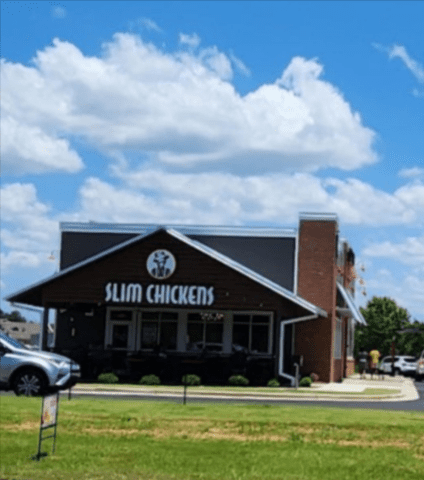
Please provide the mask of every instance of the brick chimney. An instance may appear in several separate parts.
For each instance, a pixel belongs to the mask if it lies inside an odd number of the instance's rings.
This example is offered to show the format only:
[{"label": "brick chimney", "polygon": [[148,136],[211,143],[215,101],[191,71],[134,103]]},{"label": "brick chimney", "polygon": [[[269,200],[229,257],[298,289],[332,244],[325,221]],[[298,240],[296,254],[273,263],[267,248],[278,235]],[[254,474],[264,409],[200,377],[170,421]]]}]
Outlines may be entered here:
[{"label": "brick chimney", "polygon": [[300,215],[298,238],[298,275],[297,279],[298,293],[301,297],[318,306],[327,312],[329,317],[296,324],[295,343],[296,353],[309,359],[304,365],[303,369],[305,373],[316,372],[323,381],[334,381],[333,345],[336,317],[336,290],[338,227],[337,215],[333,214],[312,214],[306,213]]}]

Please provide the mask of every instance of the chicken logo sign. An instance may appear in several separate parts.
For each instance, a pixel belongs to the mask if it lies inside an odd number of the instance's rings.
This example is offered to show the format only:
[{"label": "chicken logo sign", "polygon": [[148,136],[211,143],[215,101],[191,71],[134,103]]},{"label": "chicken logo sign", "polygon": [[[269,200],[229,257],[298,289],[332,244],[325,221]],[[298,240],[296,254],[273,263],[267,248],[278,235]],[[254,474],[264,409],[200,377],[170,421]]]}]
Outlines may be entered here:
[{"label": "chicken logo sign", "polygon": [[167,250],[160,249],[156,250],[149,255],[146,266],[149,273],[153,278],[160,280],[168,278],[173,274],[176,268],[176,261],[174,256]]}]

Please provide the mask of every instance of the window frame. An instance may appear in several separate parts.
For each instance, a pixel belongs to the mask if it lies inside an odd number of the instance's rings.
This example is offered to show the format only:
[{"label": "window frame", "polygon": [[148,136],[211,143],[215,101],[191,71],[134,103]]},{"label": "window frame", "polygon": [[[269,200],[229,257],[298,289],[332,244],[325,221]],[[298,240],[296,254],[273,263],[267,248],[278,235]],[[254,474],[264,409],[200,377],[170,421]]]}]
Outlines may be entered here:
[{"label": "window frame", "polygon": [[[114,350],[125,351],[134,351],[136,346],[135,338],[136,338],[136,314],[135,310],[131,308],[119,307],[108,307],[106,315],[105,340],[105,349],[110,348]],[[128,330],[127,347],[112,347],[113,333],[113,329],[115,325],[128,325]],[[129,319],[117,320],[119,319],[111,319],[112,312],[120,311],[131,312],[131,318]]]},{"label": "window frame", "polygon": [[[136,340],[137,350],[142,351],[151,352],[155,350],[160,344],[162,327],[162,324],[173,323],[176,325],[176,332],[175,349],[166,348],[165,351],[175,352],[178,351],[178,338],[180,318],[180,313],[178,310],[156,309],[144,309],[137,311],[137,327]],[[142,339],[143,325],[144,321],[147,322],[157,322],[156,343],[154,347],[143,347],[142,343]],[[158,320],[143,319],[143,315],[146,313],[158,313]],[[163,315],[170,314],[168,313],[172,313],[177,315],[176,319],[163,319]]]},{"label": "window frame", "polygon": [[[234,345],[233,337],[234,327],[235,324],[242,325],[248,325],[249,338],[248,347],[248,353],[252,355],[271,355],[273,346],[273,334],[274,316],[273,312],[255,311],[233,311],[231,318],[231,324],[232,328],[231,333],[231,345]],[[264,325],[267,323],[253,323],[253,316],[268,316],[268,349],[266,352],[262,352],[252,351],[252,327],[256,325]],[[234,322],[234,317],[239,315],[244,315],[249,316],[249,322]]]}]

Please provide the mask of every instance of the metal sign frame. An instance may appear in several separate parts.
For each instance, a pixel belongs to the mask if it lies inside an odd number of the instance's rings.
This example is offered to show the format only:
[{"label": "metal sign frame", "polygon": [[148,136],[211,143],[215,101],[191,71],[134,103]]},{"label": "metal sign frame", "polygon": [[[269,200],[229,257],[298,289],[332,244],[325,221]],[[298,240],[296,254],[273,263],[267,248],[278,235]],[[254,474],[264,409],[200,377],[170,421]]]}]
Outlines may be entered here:
[{"label": "metal sign frame", "polygon": [[[40,426],[38,446],[38,453],[31,458],[38,461],[42,458],[48,456],[48,452],[41,452],[41,445],[44,440],[51,438],[53,438],[52,453],[53,455],[55,451],[57,430],[57,422],[59,406],[59,393],[52,394],[54,395],[43,396],[41,410]],[[52,428],[54,429],[53,435],[43,436],[43,432]]]}]

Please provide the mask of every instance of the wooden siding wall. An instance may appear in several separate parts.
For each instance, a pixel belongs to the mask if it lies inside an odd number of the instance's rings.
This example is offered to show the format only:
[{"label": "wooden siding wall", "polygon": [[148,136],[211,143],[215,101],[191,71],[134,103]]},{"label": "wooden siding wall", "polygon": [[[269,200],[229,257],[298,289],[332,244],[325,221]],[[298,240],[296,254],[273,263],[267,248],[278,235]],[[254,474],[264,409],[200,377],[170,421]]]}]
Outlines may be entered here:
[{"label": "wooden siding wall", "polygon": [[[214,286],[215,303],[210,307],[202,307],[202,309],[243,310],[253,310],[274,311],[287,318],[308,314],[304,309],[278,295],[254,281],[176,239],[165,232],[158,233],[88,265],[57,280],[43,289],[43,302],[53,305],[80,303],[104,305],[105,301],[105,285],[110,282],[139,283],[143,285],[158,283],[185,285],[199,285]],[[151,278],[146,269],[147,258],[152,251],[159,248],[169,250],[175,256],[177,263],[176,272],[168,279],[160,281]],[[141,306],[153,306],[143,302]],[[183,306],[180,308],[197,308],[190,306]],[[169,308],[178,308],[178,306],[168,305]],[[117,306],[117,302],[109,304]]]}]

